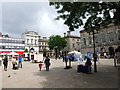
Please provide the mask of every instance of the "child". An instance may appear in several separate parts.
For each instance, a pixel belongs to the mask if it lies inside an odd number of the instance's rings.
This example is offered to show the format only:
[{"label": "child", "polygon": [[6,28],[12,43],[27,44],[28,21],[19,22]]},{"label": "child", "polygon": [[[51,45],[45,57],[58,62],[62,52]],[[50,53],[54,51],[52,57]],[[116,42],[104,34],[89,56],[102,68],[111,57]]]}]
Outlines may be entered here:
[{"label": "child", "polygon": [[44,62],[40,61],[39,66],[40,72],[41,70],[43,63]]}]

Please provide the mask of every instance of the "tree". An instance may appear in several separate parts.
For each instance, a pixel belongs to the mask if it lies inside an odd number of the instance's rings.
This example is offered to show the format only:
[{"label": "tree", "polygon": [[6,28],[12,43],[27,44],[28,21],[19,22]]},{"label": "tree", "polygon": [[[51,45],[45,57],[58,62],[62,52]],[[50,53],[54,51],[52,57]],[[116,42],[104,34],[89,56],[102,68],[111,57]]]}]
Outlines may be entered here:
[{"label": "tree", "polygon": [[[99,1],[101,2],[51,2],[48,4],[56,6],[55,7],[56,10],[57,8],[57,14],[58,12],[59,16],[57,16],[56,20],[59,20],[61,18],[65,20],[64,23],[65,24],[68,26],[70,31],[74,31],[74,30],[79,28],[80,26],[84,26],[84,29],[88,32],[90,33],[91,31],[93,34],[93,38],[94,54],[94,71],[97,72],[96,62],[97,58],[96,59],[95,45],[95,41],[94,34],[95,34],[94,30],[98,30],[101,26],[106,27],[107,27],[108,24],[112,23],[116,24],[114,25],[120,24],[120,2],[105,2]],[[111,14],[111,12],[113,14],[113,18]]]},{"label": "tree", "polygon": [[28,53],[28,49],[27,48],[23,51],[26,53]]},{"label": "tree", "polygon": [[67,41],[65,40],[66,39],[58,35],[54,36],[54,35],[50,37],[48,41],[48,43],[50,50],[53,50],[54,49],[56,53],[56,60],[57,58],[57,52],[59,49],[59,53],[61,49],[62,50],[65,46],[66,48]]},{"label": "tree", "polygon": [[43,51],[43,57],[46,57],[46,48],[44,48]]},{"label": "tree", "polygon": [[[116,25],[116,24],[120,24],[120,2],[51,2],[48,4],[53,5],[54,5],[57,10],[57,13],[60,15],[55,19],[59,20],[61,18],[65,20],[64,24],[66,24],[69,28],[69,30],[73,31],[83,25],[86,31],[87,29],[87,32],[91,32],[92,30],[101,27],[99,26],[104,26],[105,28],[108,24],[113,23]],[[113,17],[110,15],[113,14]],[[86,18],[86,22],[84,22],[85,20]]]}]

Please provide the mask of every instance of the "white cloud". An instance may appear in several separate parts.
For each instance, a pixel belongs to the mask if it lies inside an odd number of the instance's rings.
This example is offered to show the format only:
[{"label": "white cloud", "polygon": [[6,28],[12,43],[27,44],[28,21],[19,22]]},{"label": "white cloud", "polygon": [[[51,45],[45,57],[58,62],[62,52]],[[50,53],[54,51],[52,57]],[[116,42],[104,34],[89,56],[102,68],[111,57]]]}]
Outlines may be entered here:
[{"label": "white cloud", "polygon": [[[53,9],[55,8],[51,6],[50,7],[48,2],[18,2],[20,3],[16,2],[4,2],[2,6],[3,6],[3,13],[2,11],[3,18],[2,16],[3,20],[3,31],[4,29],[3,33],[7,33],[11,35],[9,36],[20,37],[22,33],[24,33],[27,28],[29,32],[31,30],[38,31],[40,36],[46,36],[48,37],[52,35],[63,35],[64,32],[68,31],[68,27],[65,25],[64,24],[64,20],[60,19],[61,20],[55,20],[55,17],[57,17],[57,14],[55,9]],[[78,31],[76,31],[75,30],[74,35],[79,35]]]}]

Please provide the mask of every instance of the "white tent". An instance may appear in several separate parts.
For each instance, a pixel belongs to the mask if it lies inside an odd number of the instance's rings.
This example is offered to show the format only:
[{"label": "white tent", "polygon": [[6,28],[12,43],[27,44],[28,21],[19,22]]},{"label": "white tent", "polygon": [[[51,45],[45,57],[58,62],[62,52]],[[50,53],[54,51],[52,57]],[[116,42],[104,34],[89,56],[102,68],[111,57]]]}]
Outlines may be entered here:
[{"label": "white tent", "polygon": [[76,51],[72,51],[67,54],[72,54],[81,55],[81,52]]},{"label": "white tent", "polygon": [[78,63],[79,65],[81,60],[82,62],[82,56],[81,52],[76,51],[72,51],[67,54],[75,54],[78,61]]},{"label": "white tent", "polygon": [[16,56],[20,54],[13,52],[6,54],[9,55],[14,55],[12,56],[16,55]]},{"label": "white tent", "polygon": [[0,55],[7,55],[7,53],[1,53]]}]

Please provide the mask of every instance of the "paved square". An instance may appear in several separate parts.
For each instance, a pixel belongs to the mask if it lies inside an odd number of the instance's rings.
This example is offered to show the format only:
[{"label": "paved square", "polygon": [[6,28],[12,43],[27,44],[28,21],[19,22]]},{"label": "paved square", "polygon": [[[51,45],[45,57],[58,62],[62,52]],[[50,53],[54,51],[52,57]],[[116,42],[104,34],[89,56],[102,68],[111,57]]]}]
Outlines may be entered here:
[{"label": "paved square", "polygon": [[[76,62],[72,62],[72,68],[68,70],[64,69],[65,64],[61,59],[59,60],[51,59],[51,62],[52,64],[50,68],[50,71],[45,71],[44,65],[41,72],[40,70],[39,72],[38,63],[33,63],[26,61],[23,62],[23,68],[18,70],[12,70],[12,65],[10,61],[9,64],[8,71],[6,71],[2,70],[3,74],[2,80],[3,86],[1,87],[6,88],[118,88],[118,67],[114,67],[113,64],[113,59],[102,59],[100,60],[100,64],[97,63],[98,71],[96,73],[92,71],[92,74],[78,73],[77,71],[77,67],[78,63]],[[95,63],[92,63],[92,69],[94,64]],[[10,76],[10,77],[7,76],[11,75]]]}]

